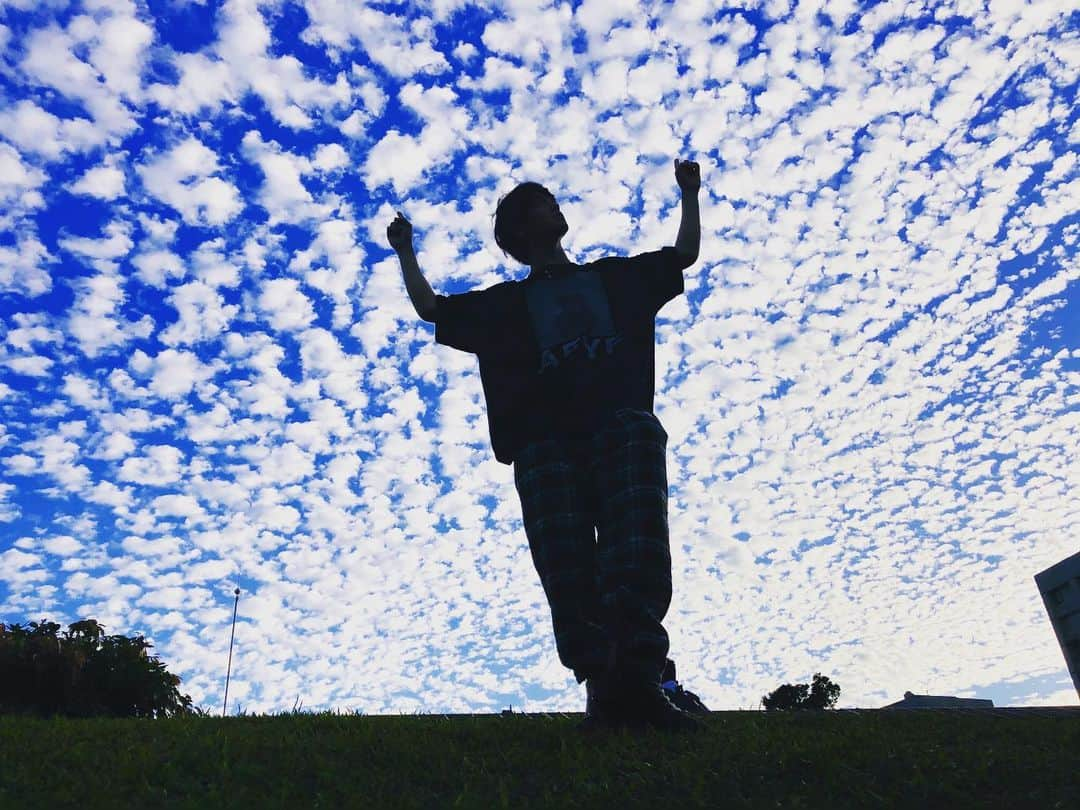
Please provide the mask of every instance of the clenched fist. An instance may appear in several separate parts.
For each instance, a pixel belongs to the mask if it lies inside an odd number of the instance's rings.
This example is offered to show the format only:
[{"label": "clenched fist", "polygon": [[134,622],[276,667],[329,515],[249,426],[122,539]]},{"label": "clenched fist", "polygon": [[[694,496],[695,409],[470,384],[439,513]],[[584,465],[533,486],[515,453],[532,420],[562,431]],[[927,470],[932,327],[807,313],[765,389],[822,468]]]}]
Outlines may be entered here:
[{"label": "clenched fist", "polygon": [[403,250],[412,248],[412,225],[405,217],[402,212],[398,211],[396,217],[387,228],[387,236],[389,243],[394,250],[399,253]]},{"label": "clenched fist", "polygon": [[700,186],[700,169],[697,162],[687,160],[683,162],[675,158],[675,175],[678,186],[684,192],[688,191],[695,192],[699,190]]}]

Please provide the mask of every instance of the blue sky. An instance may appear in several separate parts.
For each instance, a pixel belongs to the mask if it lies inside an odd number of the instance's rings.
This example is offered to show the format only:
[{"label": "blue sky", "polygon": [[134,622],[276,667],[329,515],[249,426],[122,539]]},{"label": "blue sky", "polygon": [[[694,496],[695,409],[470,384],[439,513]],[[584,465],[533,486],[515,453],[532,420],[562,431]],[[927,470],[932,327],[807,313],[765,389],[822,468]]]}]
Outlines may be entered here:
[{"label": "blue sky", "polygon": [[519,181],[539,180],[555,193],[571,228],[563,245],[574,262],[672,245],[680,217],[672,158],[701,162],[701,256],[657,321],[657,413],[667,430],[674,596],[666,622],[681,681],[714,709],[750,708],[777,685],[825,673],[842,687],[840,706],[882,706],[910,691],[992,698],[998,705],[1070,704],[1077,698],[1031,577],[1077,550],[1080,348],[1078,323],[1077,14],[1055,0],[921,4],[840,2],[652,3],[418,2],[407,5],[342,2],[23,2],[0,3],[0,410],[0,616],[6,621],[99,619],[110,633],[144,634],[198,705],[221,708],[234,587],[241,588],[229,706],[256,712],[329,708],[370,713],[582,710],[585,692],[556,658],[547,604],[529,555],[511,469],[492,458],[476,358],[433,343],[433,327],[416,319],[384,231],[399,208],[413,221],[420,265],[436,293],[457,293],[528,274],[493,244],[494,204]]}]

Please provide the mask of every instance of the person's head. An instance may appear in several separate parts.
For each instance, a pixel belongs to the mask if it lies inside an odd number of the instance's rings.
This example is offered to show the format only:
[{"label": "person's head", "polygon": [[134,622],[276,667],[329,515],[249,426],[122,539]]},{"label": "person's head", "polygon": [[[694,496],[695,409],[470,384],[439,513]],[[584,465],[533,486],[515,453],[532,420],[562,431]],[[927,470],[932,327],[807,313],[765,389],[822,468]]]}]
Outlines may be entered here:
[{"label": "person's head", "polygon": [[535,252],[558,244],[569,228],[553,195],[539,183],[524,181],[500,199],[496,209],[494,230],[496,243],[504,251],[523,264],[529,264]]}]

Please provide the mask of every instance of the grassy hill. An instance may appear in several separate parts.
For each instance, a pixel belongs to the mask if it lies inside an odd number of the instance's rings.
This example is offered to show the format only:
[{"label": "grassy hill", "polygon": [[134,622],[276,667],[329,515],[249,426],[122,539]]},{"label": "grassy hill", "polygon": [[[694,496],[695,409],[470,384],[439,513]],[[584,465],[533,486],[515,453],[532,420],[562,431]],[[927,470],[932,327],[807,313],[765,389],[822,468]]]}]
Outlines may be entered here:
[{"label": "grassy hill", "polygon": [[141,720],[0,717],[0,808],[121,807],[125,808],[408,807],[719,807],[826,808],[925,807],[1080,808],[1080,714],[1015,714],[946,711],[781,713],[717,712],[707,718],[708,732],[690,738],[653,732],[586,737],[576,729],[582,715],[378,716],[296,713],[267,716]]}]

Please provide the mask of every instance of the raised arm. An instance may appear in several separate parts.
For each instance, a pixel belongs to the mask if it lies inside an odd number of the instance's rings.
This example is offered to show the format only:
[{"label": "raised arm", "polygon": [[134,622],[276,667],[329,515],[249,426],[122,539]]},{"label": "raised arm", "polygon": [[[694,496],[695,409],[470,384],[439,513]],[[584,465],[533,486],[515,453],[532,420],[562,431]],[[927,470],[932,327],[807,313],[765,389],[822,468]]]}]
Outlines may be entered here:
[{"label": "raised arm", "polygon": [[433,323],[436,318],[436,300],[433,291],[420,270],[412,243],[412,225],[399,210],[397,216],[387,229],[388,241],[397,254],[400,262],[407,291],[414,308],[421,319]]},{"label": "raised arm", "polygon": [[698,193],[700,189],[700,170],[697,162],[675,160],[675,176],[681,192],[681,220],[674,248],[678,253],[686,257],[688,266],[697,260],[700,244],[700,218],[698,200]]}]

